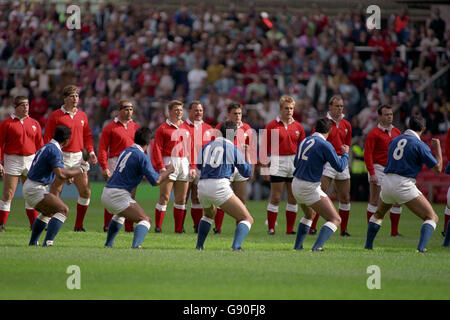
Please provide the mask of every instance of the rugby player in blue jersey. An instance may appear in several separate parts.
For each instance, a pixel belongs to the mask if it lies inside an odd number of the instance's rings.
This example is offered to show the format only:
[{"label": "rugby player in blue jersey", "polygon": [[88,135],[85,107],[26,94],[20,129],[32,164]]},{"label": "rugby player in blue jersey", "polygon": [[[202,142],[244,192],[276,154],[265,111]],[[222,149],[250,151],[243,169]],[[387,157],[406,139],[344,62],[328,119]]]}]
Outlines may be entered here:
[{"label": "rugby player in blue jersey", "polygon": [[134,232],[134,236],[131,248],[141,248],[145,237],[151,226],[151,220],[146,214],[144,210],[132,197],[132,192],[142,180],[145,176],[151,185],[155,186],[168,177],[174,171],[174,167],[170,164],[166,166],[166,170],[160,174],[156,173],[151,163],[149,156],[145,154],[144,150],[146,150],[151,139],[151,129],[143,127],[137,130],[134,137],[134,144],[130,147],[126,148],[119,156],[116,168],[104,188],[101,199],[102,203],[108,211],[114,214],[108,227],[107,239],[105,245],[107,247],[113,247],[114,240],[126,219],[137,223]]},{"label": "rugby player in blue jersey", "polygon": [[326,221],[320,230],[319,235],[311,250],[313,251],[323,251],[323,245],[337,229],[341,223],[341,219],[331,200],[321,188],[321,179],[325,164],[328,162],[336,171],[343,172],[348,164],[348,159],[349,145],[342,145],[342,157],[338,156],[332,144],[326,140],[331,130],[331,121],[327,118],[322,118],[316,121],[315,129],[315,133],[305,139],[299,144],[294,161],[295,170],[292,185],[292,191],[297,201],[301,206],[304,216],[300,221],[294,246],[295,251],[303,249],[303,242],[310,228],[316,213],[322,216]]},{"label": "rugby player in blue jersey", "polygon": [[435,229],[438,218],[434,210],[429,202],[416,186],[415,180],[423,165],[424,164],[435,173],[440,173],[442,169],[442,153],[440,143],[438,139],[432,139],[431,144],[436,157],[433,156],[429,147],[419,139],[421,135],[425,130],[425,118],[412,116],[409,122],[409,129],[399,136],[395,138],[390,142],[388,152],[388,161],[384,171],[386,175],[382,183],[380,197],[376,213],[370,218],[366,238],[365,249],[373,249],[373,242],[375,237],[381,226],[382,221],[386,213],[394,203],[405,204],[410,210],[424,221],[420,231],[420,237],[416,252],[427,252],[426,246]]},{"label": "rugby player in blue jersey", "polygon": [[237,223],[232,246],[232,251],[241,251],[242,243],[249,231],[253,223],[253,219],[245,205],[234,193],[230,185],[230,178],[233,174],[236,168],[244,178],[250,177],[252,170],[251,164],[247,162],[242,153],[233,143],[236,134],[237,128],[236,124],[230,120],[226,120],[221,124],[220,129],[222,136],[205,145],[202,149],[197,166],[201,171],[200,180],[198,184],[198,197],[204,209],[204,214],[200,221],[198,228],[198,238],[196,248],[199,250],[203,250],[204,243],[213,223],[217,207],[221,207],[224,211],[236,219]]},{"label": "rugby player in blue jersey", "polygon": [[23,194],[26,201],[40,213],[33,223],[31,237],[29,243],[30,246],[40,245],[38,241],[43,231],[47,226],[47,231],[43,246],[53,246],[54,239],[61,228],[67,217],[69,210],[68,206],[59,198],[49,192],[49,186],[57,177],[62,180],[74,180],[72,178],[89,170],[89,164],[86,162],[82,162],[81,167],[74,169],[64,169],[62,150],[70,140],[71,135],[71,131],[68,127],[62,126],[56,126],[53,139],[42,147],[36,154],[34,158],[28,174],[28,178],[24,184],[23,189]]}]

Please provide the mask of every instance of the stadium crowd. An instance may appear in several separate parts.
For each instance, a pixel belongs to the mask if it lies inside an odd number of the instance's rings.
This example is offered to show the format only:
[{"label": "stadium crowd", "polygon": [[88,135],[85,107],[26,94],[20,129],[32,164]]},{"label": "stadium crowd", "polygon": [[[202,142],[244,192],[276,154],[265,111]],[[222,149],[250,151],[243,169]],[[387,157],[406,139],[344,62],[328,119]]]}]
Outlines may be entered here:
[{"label": "stadium crowd", "polygon": [[425,103],[418,104],[418,88],[437,71],[450,63],[450,32],[436,10],[425,23],[413,21],[405,10],[383,22],[382,30],[367,31],[364,13],[361,9],[350,9],[328,17],[320,7],[309,12],[291,11],[285,6],[263,15],[252,6],[240,12],[231,5],[227,11],[220,11],[205,2],[197,6],[184,5],[172,12],[135,3],[122,7],[111,4],[100,4],[98,10],[93,10],[87,1],[81,9],[81,30],[68,30],[66,26],[67,14],[56,9],[56,4],[43,2],[25,3],[2,1],[0,7],[0,121],[14,112],[13,101],[15,96],[27,96],[30,100],[30,116],[39,121],[43,130],[51,112],[63,104],[61,92],[66,85],[76,84],[80,93],[79,107],[87,113],[96,148],[103,127],[115,117],[120,99],[129,99],[135,107],[135,122],[154,131],[167,117],[167,102],[175,99],[187,103],[199,99],[204,105],[205,121],[213,126],[225,119],[229,102],[240,102],[243,107],[243,120],[256,130],[261,129],[278,115],[280,97],[286,93],[296,100],[294,118],[302,124],[308,136],[316,120],[326,114],[328,99],[338,93],[344,98],[344,115],[351,122],[353,136],[365,136],[377,123],[377,108],[381,103],[393,106],[395,126],[404,131],[410,115],[421,113],[427,120],[427,130],[432,134],[446,133],[450,125],[449,120],[450,103],[448,93],[441,89],[435,94],[426,91]]}]

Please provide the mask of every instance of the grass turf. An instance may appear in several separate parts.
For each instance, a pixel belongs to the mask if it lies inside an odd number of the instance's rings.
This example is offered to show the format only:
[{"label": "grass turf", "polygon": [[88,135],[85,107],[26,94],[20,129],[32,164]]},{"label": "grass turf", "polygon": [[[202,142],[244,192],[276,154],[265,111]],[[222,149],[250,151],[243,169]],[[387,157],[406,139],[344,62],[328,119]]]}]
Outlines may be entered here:
[{"label": "grass turf", "polygon": [[[336,232],[325,245],[326,252],[314,253],[308,252],[317,236],[308,236],[304,244],[305,250],[298,252],[293,250],[295,235],[285,235],[284,205],[280,206],[276,236],[267,236],[265,223],[267,202],[249,202],[248,207],[256,221],[244,242],[244,252],[229,252],[236,224],[230,216],[225,216],[222,234],[216,235],[211,231],[205,243],[205,250],[200,252],[194,249],[196,241],[189,209],[185,224],[186,234],[175,234],[172,213],[172,201],[169,205],[163,226],[163,233],[155,234],[153,228],[144,241],[142,250],[130,250],[133,234],[122,232],[117,236],[113,250],[102,247],[107,235],[102,231],[103,221],[103,210],[98,195],[94,193],[85,221],[86,234],[72,232],[75,219],[76,199],[64,199],[71,210],[69,217],[55,241],[55,247],[27,247],[30,233],[22,198],[13,199],[11,214],[7,224],[7,232],[0,234],[0,299],[174,299],[178,300],[215,299],[281,299],[285,300],[312,299],[450,299],[450,249],[442,247],[442,223],[439,224],[428,245],[429,254],[415,254],[421,221],[404,207],[400,223],[400,231],[405,237],[399,238],[390,238],[390,222],[387,216],[376,239],[373,251],[363,250],[366,230],[366,203],[353,203],[348,227],[351,237],[342,239]],[[369,276],[366,269],[371,265],[379,265],[381,273],[381,290],[369,290],[365,284]],[[70,265],[78,265],[81,271],[81,290],[69,290],[65,284],[70,275],[66,271]],[[137,199],[153,219],[156,200],[145,200],[143,195],[148,194],[150,186],[143,186]],[[444,205],[434,205],[436,211],[442,219]],[[321,218],[318,226],[324,224]]]}]

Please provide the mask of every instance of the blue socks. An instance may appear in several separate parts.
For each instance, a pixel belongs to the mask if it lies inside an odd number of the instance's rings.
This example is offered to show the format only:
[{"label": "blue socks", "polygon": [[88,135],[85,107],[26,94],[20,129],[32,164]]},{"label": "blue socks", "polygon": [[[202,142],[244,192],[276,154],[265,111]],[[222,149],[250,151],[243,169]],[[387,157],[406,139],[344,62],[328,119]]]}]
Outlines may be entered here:
[{"label": "blue socks", "polygon": [[374,216],[372,216],[369,221],[366,238],[365,249],[373,250],[373,242],[377,234],[381,227],[382,219],[378,219]]},{"label": "blue socks", "polygon": [[115,214],[112,218],[108,227],[107,239],[105,245],[105,246],[109,247],[113,247],[114,243],[114,240],[116,236],[122,227],[125,220],[126,219]]},{"label": "blue socks", "polygon": [[312,251],[318,251],[322,249],[325,243],[337,229],[337,226],[332,223],[328,221],[321,227],[318,237],[315,243],[312,248]]},{"label": "blue socks", "polygon": [[309,220],[303,217],[302,217],[298,226],[298,228],[295,242],[294,247],[295,250],[299,250],[303,249],[303,242],[307,235],[312,224],[312,220]]},{"label": "blue socks", "polygon": [[55,213],[48,223],[47,232],[46,236],[44,240],[43,246],[53,246],[53,241],[57,234],[60,230],[66,219],[66,218],[67,217],[60,213]]},{"label": "blue socks", "polygon": [[144,240],[147,233],[151,226],[149,222],[148,221],[142,220],[136,226],[134,232],[134,236],[132,244],[132,248],[136,248],[140,247]]},{"label": "blue socks", "polygon": [[202,250],[203,248],[204,243],[211,228],[212,222],[213,224],[213,219],[211,219],[205,216],[203,216],[200,221],[198,225],[198,237],[196,247],[196,249]]},{"label": "blue socks", "polygon": [[251,227],[251,224],[247,221],[244,220],[239,222],[235,230],[234,239],[232,246],[232,250],[237,250],[241,249],[242,243],[245,238],[247,235]]},{"label": "blue socks", "polygon": [[450,246],[450,228],[449,230],[450,224],[450,219],[447,224],[447,226],[444,240],[443,245],[443,246],[448,247]]},{"label": "blue socks", "polygon": [[47,217],[41,214],[35,219],[35,220],[32,227],[31,237],[29,242],[29,246],[38,245],[38,241],[42,233],[50,220],[50,217]]},{"label": "blue socks", "polygon": [[417,249],[417,251],[421,252],[425,252],[426,246],[432,235],[436,227],[436,223],[432,220],[426,220],[422,225],[420,232],[420,236],[419,243]]}]

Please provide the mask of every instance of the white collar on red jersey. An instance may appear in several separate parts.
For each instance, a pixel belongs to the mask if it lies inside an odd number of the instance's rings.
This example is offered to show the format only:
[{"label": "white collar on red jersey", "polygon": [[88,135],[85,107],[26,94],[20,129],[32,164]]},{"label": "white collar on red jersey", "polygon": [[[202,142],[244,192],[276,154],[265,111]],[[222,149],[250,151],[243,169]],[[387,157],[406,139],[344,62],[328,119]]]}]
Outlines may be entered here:
[{"label": "white collar on red jersey", "polygon": [[144,153],[145,153],[142,147],[139,145],[135,143],[130,147],[136,148],[143,152]]},{"label": "white collar on red jersey", "polygon": [[53,139],[49,142],[55,144],[58,148],[61,152],[62,151],[61,146],[59,142]]},{"label": "white collar on red jersey", "polygon": [[203,124],[203,120],[192,122],[189,118],[187,119],[186,120],[186,121],[188,124],[196,127],[201,125]]},{"label": "white collar on red jersey", "polygon": [[[63,113],[70,113],[64,108],[64,104],[62,107],[61,105],[61,109]],[[78,110],[79,109],[75,108],[75,112],[73,114],[74,116],[77,112]]]},{"label": "white collar on red jersey", "polygon": [[[288,124],[288,125],[296,121],[294,120],[296,119],[291,118],[291,119]],[[276,119],[277,121],[278,122],[282,122],[281,118],[280,118],[278,115]]]},{"label": "white collar on red jersey", "polygon": [[176,125],[168,119],[166,119],[166,123],[169,125],[176,127],[177,129],[180,127]]},{"label": "white collar on red jersey", "polygon": [[414,136],[419,140],[421,140],[419,135],[414,131],[410,129],[407,129],[404,133],[405,135]]},{"label": "white collar on red jersey", "polygon": [[316,132],[315,132],[311,135],[314,136],[321,138],[326,141],[325,137],[320,133]]},{"label": "white collar on red jersey", "polygon": [[385,131],[391,132],[394,127],[392,124],[388,127],[389,128],[383,127],[380,123],[377,125],[379,129],[380,129],[384,132]]},{"label": "white collar on red jersey", "polygon": [[[331,120],[336,123],[336,122],[331,116],[328,111],[327,113],[327,118]],[[343,114],[341,114],[341,116],[339,120],[341,120],[346,116]]]},{"label": "white collar on red jersey", "polygon": [[13,120],[18,119],[19,120],[23,120],[29,117],[30,116],[24,117],[26,118],[20,119],[17,115],[16,116],[14,112],[13,114],[12,112],[11,117]]},{"label": "white collar on red jersey", "polygon": [[123,124],[126,128],[128,124],[132,122],[132,120],[131,120],[127,123],[126,124],[121,121],[120,121],[118,117],[116,117],[112,120],[116,123],[121,122],[119,123]]}]

